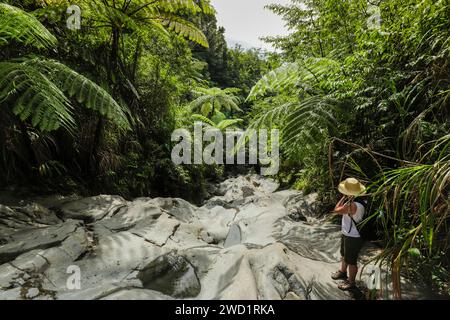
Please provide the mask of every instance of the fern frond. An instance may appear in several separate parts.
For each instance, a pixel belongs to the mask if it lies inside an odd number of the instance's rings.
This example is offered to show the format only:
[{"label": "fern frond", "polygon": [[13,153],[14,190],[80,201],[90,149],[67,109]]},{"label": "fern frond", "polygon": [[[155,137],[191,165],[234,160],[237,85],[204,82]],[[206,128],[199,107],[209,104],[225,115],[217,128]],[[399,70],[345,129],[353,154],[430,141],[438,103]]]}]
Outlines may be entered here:
[{"label": "fern frond", "polygon": [[295,153],[298,148],[302,148],[309,144],[317,144],[326,131],[328,132],[336,128],[337,124],[332,112],[336,107],[321,96],[313,96],[303,100],[298,103],[290,102],[272,108],[272,107],[261,110],[254,116],[240,144],[249,138],[255,129],[273,127],[278,127],[281,131],[281,135],[282,147],[288,156]]},{"label": "fern frond", "polygon": [[199,5],[202,10],[203,13],[207,15],[213,15],[217,12],[216,11],[212,5],[211,6],[210,0],[199,0]]},{"label": "fern frond", "polygon": [[298,63],[287,63],[276,69],[271,71],[260,79],[252,88],[247,99],[249,101],[254,100],[259,97],[264,95],[269,92],[275,92],[283,88],[291,85],[295,85],[298,80],[299,67]]},{"label": "fern frond", "polygon": [[197,28],[194,24],[186,20],[185,20],[178,16],[170,14],[165,14],[162,19],[161,22],[167,29],[176,33],[179,35],[199,44],[207,48],[209,47],[208,41],[206,37],[201,30]]},{"label": "fern frond", "polygon": [[55,130],[62,126],[68,130],[72,130],[75,124],[72,113],[69,101],[61,90],[45,75],[36,68],[23,62],[0,62],[0,102],[6,101],[13,104],[12,112],[16,115],[23,121],[30,119],[33,125],[43,131],[50,131]]},{"label": "fern frond", "polygon": [[190,117],[195,121],[199,121],[202,122],[208,126],[211,127],[218,129],[222,131],[226,129],[237,125],[238,124],[243,122],[243,119],[226,119],[222,120],[217,123],[202,115],[198,114],[194,114]]},{"label": "fern frond", "polygon": [[215,125],[215,123],[208,118],[200,114],[194,114],[190,117],[195,121],[199,121],[209,125],[210,126],[214,127]]},{"label": "fern frond", "polygon": [[130,129],[130,125],[126,115],[126,109],[117,103],[106,90],[101,87],[91,80],[73,70],[67,66],[59,62],[54,60],[32,59],[27,62],[46,72],[47,76],[63,91],[67,93],[71,97],[75,98],[77,102],[98,113],[115,123],[121,129],[126,130]]},{"label": "fern frond", "polygon": [[192,92],[199,97],[190,102],[191,110],[201,109],[204,116],[208,116],[214,109],[214,113],[220,112],[222,108],[224,108],[229,111],[243,111],[239,108],[238,103],[240,102],[238,97],[234,96],[234,93],[237,92],[235,88],[222,89],[218,88],[207,88],[197,87]]},{"label": "fern frond", "polygon": [[72,116],[72,108],[67,96],[75,98],[79,103],[109,119],[121,129],[128,130],[130,126],[124,109],[110,96],[108,92],[87,78],[59,62],[36,57],[36,58],[14,60],[0,63],[0,102],[7,101],[13,104],[13,112],[23,121],[30,119],[33,126],[37,127],[42,131],[51,131],[63,127],[70,131],[74,128],[75,122]]},{"label": "fern frond", "polygon": [[233,127],[243,122],[243,119],[227,119],[220,122],[216,125],[217,128],[222,131],[228,128]]},{"label": "fern frond", "polygon": [[0,45],[6,44],[13,40],[26,45],[31,45],[38,48],[49,48],[57,44],[57,39],[32,15],[16,7],[4,3],[0,3]]},{"label": "fern frond", "polygon": [[161,10],[165,10],[163,11],[174,13],[179,11],[182,10],[188,11],[190,13],[194,13],[194,14],[198,13],[203,10],[202,9],[197,2],[198,1],[192,0],[160,0],[156,2],[155,6],[156,6]]},{"label": "fern frond", "polygon": [[338,70],[339,65],[336,61],[326,58],[309,58],[304,61],[292,63],[287,63],[263,76],[254,86],[246,100],[251,101],[263,96],[271,92],[279,92],[292,87],[305,86],[311,82],[318,82],[324,75],[328,75]]}]

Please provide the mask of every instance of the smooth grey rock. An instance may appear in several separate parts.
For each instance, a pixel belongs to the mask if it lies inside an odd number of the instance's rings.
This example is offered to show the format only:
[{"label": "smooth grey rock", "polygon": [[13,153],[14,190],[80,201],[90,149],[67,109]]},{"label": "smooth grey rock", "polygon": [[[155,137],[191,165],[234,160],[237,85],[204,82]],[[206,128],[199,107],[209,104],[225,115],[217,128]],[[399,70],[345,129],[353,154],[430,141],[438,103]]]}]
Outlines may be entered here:
[{"label": "smooth grey rock", "polygon": [[113,215],[117,210],[126,205],[126,201],[122,197],[107,195],[100,195],[67,202],[58,207],[64,217],[67,218],[83,220],[87,222],[91,222],[103,219],[104,218]]},{"label": "smooth grey rock", "polygon": [[[103,195],[81,199],[60,197],[28,200],[0,207],[0,299],[102,299],[109,300],[132,299],[170,299],[175,298],[198,299],[352,299],[351,295],[340,290],[330,276],[339,266],[340,226],[322,220],[316,206],[316,194],[306,195],[294,190],[277,191],[278,183],[252,174],[228,179],[210,192],[217,195],[198,207],[178,198],[139,198],[128,202],[119,197]],[[405,298],[420,298],[426,296],[423,289],[402,278]],[[74,268],[80,272],[80,289],[69,288],[67,284]],[[369,261],[377,251],[364,247],[359,264]],[[383,299],[392,299],[392,287],[386,286]],[[361,270],[359,281],[363,284],[370,275]],[[292,220],[292,212],[300,216]],[[46,208],[58,207],[60,211]]]},{"label": "smooth grey rock", "polygon": [[210,244],[214,242],[214,239],[207,231],[203,230],[202,230],[200,235],[202,240],[207,243]]},{"label": "smooth grey rock", "polygon": [[134,228],[130,230],[130,232],[145,239],[145,240],[154,244],[158,246],[162,246],[166,244],[167,240],[173,235],[181,223],[170,216],[166,214],[159,217],[156,221],[147,227],[139,228]]},{"label": "smooth grey rock", "polygon": [[293,292],[288,292],[285,297],[284,300],[304,300]]},{"label": "smooth grey rock", "polygon": [[26,294],[26,296],[28,299],[32,299],[36,297],[40,294],[40,292],[38,288],[29,288]]},{"label": "smooth grey rock", "polygon": [[0,300],[23,300],[23,298],[21,294],[21,288],[19,287],[15,287],[15,288],[2,291],[0,291]]},{"label": "smooth grey rock", "polygon": [[163,294],[157,291],[137,288],[131,288],[129,289],[123,289],[119,291],[106,296],[100,299],[102,300],[172,300],[173,298],[169,296]]},{"label": "smooth grey rock", "polygon": [[44,228],[26,229],[22,231],[19,231],[9,236],[9,243],[0,246],[0,264],[11,260],[23,253],[35,249],[45,249],[59,244],[63,241],[78,228],[82,226],[82,222],[73,220],[69,220],[64,223],[54,225]]},{"label": "smooth grey rock", "polygon": [[224,248],[228,248],[228,247],[236,245],[241,243],[241,231],[239,225],[235,224],[231,225],[230,229],[224,244]]},{"label": "smooth grey rock", "polygon": [[140,271],[137,277],[142,281],[144,288],[150,289],[162,292],[164,294],[178,298],[196,297],[200,291],[200,284],[194,268],[186,259],[171,252],[154,260]]}]

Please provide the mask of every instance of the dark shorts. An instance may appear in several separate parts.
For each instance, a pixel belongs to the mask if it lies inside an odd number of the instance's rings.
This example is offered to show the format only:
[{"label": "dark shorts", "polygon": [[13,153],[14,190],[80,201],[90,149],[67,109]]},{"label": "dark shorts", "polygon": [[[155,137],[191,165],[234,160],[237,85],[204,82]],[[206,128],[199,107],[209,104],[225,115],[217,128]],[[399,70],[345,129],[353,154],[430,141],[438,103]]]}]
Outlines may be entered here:
[{"label": "dark shorts", "polygon": [[360,238],[350,237],[343,235],[342,234],[340,252],[342,257],[344,257],[345,264],[346,263],[352,265],[356,265],[357,263],[359,253],[363,244],[363,240]]}]

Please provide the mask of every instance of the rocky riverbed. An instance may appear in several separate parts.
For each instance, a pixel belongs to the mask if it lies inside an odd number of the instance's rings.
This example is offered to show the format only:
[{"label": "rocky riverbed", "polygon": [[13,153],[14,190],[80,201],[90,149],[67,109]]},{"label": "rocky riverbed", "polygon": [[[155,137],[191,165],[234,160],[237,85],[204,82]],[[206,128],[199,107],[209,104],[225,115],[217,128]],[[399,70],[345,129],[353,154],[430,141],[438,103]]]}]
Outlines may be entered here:
[{"label": "rocky riverbed", "polygon": [[[129,202],[119,196],[101,195],[87,198],[59,197],[36,198],[16,203],[0,202],[0,228],[0,299],[292,299],[354,299],[353,295],[339,290],[329,275],[339,267],[339,226],[321,219],[315,207],[315,194],[304,196],[301,192],[291,190],[277,191],[278,186],[274,181],[253,175],[230,178],[211,190],[214,195],[199,208],[179,198],[139,198]],[[421,298],[421,293],[404,280],[405,298]],[[366,245],[361,260],[367,259],[375,254],[378,249]],[[388,285],[384,287],[382,298],[393,297]],[[363,271],[359,283],[366,283],[369,275]]]}]

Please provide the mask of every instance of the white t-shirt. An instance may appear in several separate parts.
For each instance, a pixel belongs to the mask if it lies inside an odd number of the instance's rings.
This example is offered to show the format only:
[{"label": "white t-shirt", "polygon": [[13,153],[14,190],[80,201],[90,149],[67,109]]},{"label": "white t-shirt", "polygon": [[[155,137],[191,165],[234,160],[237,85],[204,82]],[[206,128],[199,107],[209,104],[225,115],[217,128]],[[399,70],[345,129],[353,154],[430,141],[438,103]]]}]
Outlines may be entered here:
[{"label": "white t-shirt", "polygon": [[[342,232],[345,236],[354,237],[360,237],[360,235],[357,229],[357,227],[348,214],[344,214],[342,217]],[[357,223],[362,222],[365,211],[365,209],[362,204],[358,202],[354,202],[356,206],[356,212],[353,216],[353,220]]]}]

